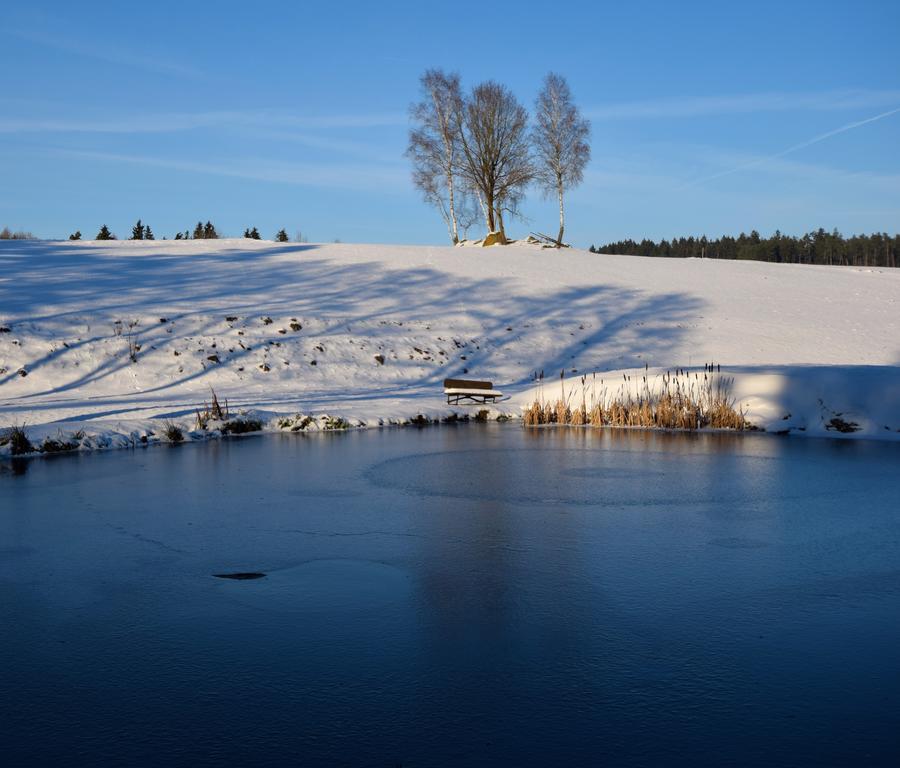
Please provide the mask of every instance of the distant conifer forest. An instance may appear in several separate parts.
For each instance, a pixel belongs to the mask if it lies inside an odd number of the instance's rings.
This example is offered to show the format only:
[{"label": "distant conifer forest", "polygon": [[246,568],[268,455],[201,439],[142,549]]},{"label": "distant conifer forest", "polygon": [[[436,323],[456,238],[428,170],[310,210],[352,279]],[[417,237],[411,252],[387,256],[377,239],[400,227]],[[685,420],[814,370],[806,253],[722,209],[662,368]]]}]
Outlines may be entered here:
[{"label": "distant conifer forest", "polygon": [[590,251],[595,253],[680,258],[703,258],[765,261],[769,262],[867,267],[900,267],[900,235],[883,233],[845,237],[836,230],[829,232],[821,229],[798,237],[785,235],[777,231],[769,238],[761,237],[755,229],[748,235],[741,233],[738,237],[726,236],[711,240],[705,236],[656,241],[645,239],[639,242],[629,239],[598,246],[591,245]]}]

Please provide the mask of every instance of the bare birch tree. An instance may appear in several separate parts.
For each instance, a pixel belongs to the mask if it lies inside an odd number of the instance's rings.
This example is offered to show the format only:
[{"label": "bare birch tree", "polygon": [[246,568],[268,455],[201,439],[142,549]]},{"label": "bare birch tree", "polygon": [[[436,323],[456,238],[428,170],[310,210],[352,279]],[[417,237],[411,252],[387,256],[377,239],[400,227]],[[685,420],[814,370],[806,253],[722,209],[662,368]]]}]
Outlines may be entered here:
[{"label": "bare birch tree", "polygon": [[446,74],[440,69],[428,69],[421,78],[422,100],[410,106],[410,117],[413,122],[406,154],[413,163],[413,183],[422,191],[424,199],[437,207],[448,228],[451,241],[455,244],[459,242],[459,219],[466,202],[457,185],[459,158],[459,129],[458,122],[463,110],[459,74]]},{"label": "bare birch tree", "polygon": [[509,204],[518,200],[534,175],[527,133],[527,113],[508,88],[491,81],[475,86],[470,96],[461,106],[461,115],[458,121],[461,156],[460,176],[479,198],[489,233],[499,233],[499,242],[506,243],[502,216],[503,210],[514,210]]},{"label": "bare birch tree", "polygon": [[562,76],[550,72],[546,77],[536,101],[536,124],[533,131],[533,140],[536,156],[536,179],[548,197],[555,192],[558,198],[560,222],[557,245],[561,247],[565,228],[564,191],[580,184],[583,179],[583,171],[590,158],[590,122],[582,117],[578,109],[573,103],[569,86]]}]

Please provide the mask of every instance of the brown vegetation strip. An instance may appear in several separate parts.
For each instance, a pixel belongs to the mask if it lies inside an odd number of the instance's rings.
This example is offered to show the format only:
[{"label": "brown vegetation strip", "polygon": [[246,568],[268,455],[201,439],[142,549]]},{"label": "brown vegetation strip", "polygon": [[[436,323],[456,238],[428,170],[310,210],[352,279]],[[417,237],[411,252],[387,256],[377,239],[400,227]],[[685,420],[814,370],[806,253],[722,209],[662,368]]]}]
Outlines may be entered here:
[{"label": "brown vegetation strip", "polygon": [[557,399],[544,399],[542,382],[540,396],[524,412],[525,426],[552,424],[576,426],[623,426],[689,430],[712,428],[744,430],[752,428],[730,395],[734,379],[721,376],[716,366],[708,365],[702,373],[679,370],[667,372],[652,382],[646,373],[639,378],[623,375],[622,381],[607,383],[595,375],[583,376],[566,394],[565,381],[560,377],[561,394]]}]

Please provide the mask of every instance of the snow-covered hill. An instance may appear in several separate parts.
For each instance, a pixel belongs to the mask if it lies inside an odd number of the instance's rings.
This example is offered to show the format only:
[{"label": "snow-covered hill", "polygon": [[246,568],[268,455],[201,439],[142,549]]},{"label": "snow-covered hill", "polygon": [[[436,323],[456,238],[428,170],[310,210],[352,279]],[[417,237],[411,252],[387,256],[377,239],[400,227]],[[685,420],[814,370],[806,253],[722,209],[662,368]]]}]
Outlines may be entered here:
[{"label": "snow-covered hill", "polygon": [[900,423],[900,271],[701,260],[649,259],[525,246],[466,248],[327,244],[279,244],[240,239],[209,241],[103,242],[0,242],[0,426],[25,422],[40,434],[84,426],[127,432],[151,420],[189,418],[213,390],[232,407],[281,413],[326,412],[368,422],[449,413],[441,394],[441,379],[454,374],[490,379],[513,398],[498,407],[513,413],[530,397],[534,373],[543,370],[548,377],[635,368],[693,367],[712,361],[736,376],[736,392],[757,424],[822,433],[835,412],[861,426],[857,436],[898,437]]}]

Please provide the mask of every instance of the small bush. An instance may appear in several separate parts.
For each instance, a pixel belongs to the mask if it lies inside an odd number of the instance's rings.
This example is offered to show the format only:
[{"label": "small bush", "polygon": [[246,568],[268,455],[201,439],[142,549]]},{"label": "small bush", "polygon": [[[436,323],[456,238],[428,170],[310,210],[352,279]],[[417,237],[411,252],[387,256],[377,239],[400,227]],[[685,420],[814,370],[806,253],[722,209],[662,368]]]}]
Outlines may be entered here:
[{"label": "small bush", "polygon": [[252,418],[235,418],[224,423],[221,431],[225,434],[241,434],[260,431],[262,430],[263,425],[261,420]]},{"label": "small bush", "polygon": [[481,409],[475,414],[474,421],[483,423],[488,421],[489,417],[489,410],[485,409]]},{"label": "small bush", "polygon": [[839,417],[842,415],[838,414],[826,424],[826,430],[831,431],[836,431],[840,433],[852,433],[860,430],[859,423],[847,421]]},{"label": "small bush", "polygon": [[50,438],[46,438],[40,447],[40,451],[46,453],[58,453],[76,450],[79,446],[78,442],[62,440],[58,440]]},{"label": "small bush", "polygon": [[350,423],[346,420],[340,417],[336,417],[326,416],[327,417],[322,417],[324,422],[322,428],[327,431],[340,430],[345,430],[351,427]]},{"label": "small bush", "polygon": [[211,404],[204,403],[204,410],[197,409],[197,429],[206,430],[210,421],[227,421],[229,417],[228,403],[226,398],[224,409],[220,404],[217,398],[215,391],[211,388],[211,393],[212,397]]},{"label": "small bush", "polygon": [[22,426],[14,425],[6,430],[0,438],[0,445],[4,445],[9,444],[12,456],[27,454],[34,451],[34,447],[28,438],[23,424]]},{"label": "small bush", "polygon": [[164,423],[163,434],[166,439],[167,440],[172,443],[181,443],[184,439],[183,430],[177,425],[168,421]]},{"label": "small bush", "polygon": [[293,432],[304,431],[314,423],[314,419],[311,417],[298,414],[292,418],[287,418],[279,420],[278,425],[280,429],[288,429]]}]

